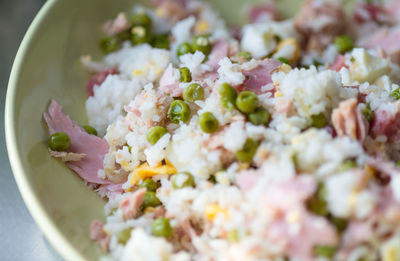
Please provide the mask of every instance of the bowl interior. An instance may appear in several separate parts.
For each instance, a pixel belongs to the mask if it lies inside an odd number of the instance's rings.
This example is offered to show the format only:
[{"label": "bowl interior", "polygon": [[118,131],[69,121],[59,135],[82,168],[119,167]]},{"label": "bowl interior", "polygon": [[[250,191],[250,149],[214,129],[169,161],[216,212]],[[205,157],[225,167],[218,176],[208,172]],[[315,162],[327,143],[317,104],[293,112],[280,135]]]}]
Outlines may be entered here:
[{"label": "bowl interior", "polygon": [[[56,99],[63,107],[65,112],[81,125],[87,122],[86,114],[84,109],[85,97],[84,87],[89,76],[79,63],[79,57],[87,53],[98,59],[100,55],[97,44],[101,34],[99,27],[104,21],[113,17],[120,11],[131,10],[134,3],[146,4],[147,0],[114,0],[71,0],[65,1],[53,0],[47,2],[34,21],[23,41],[15,61],[10,79],[6,105],[6,127],[7,145],[11,164],[20,190],[26,203],[34,218],[58,252],[65,258],[70,260],[93,259],[101,255],[100,251],[89,238],[89,223],[96,218],[104,218],[103,208],[105,201],[85,186],[81,179],[59,161],[49,157],[46,141],[48,134],[42,116],[52,98]],[[224,1],[212,0],[215,6],[230,23],[243,21],[243,6],[250,3],[244,0],[228,0]],[[278,0],[279,7],[287,16],[299,7],[301,1],[293,0]]]}]

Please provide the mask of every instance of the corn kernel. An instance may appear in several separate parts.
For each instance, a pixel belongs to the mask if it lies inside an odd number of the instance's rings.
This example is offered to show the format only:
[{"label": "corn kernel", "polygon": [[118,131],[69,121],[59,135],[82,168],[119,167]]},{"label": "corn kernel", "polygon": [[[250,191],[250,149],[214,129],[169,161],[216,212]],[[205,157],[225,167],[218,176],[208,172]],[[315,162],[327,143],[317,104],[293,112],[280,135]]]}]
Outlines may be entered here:
[{"label": "corn kernel", "polygon": [[207,207],[205,211],[205,215],[208,219],[212,221],[217,215],[221,213],[222,214],[226,217],[224,218],[229,218],[229,215],[226,209],[222,208],[217,204],[212,204],[208,206]]},{"label": "corn kernel", "polygon": [[290,63],[294,62],[299,58],[300,52],[299,46],[296,39],[294,38],[289,38],[282,40],[278,45],[276,49],[276,53],[277,52],[283,48],[288,45],[293,45],[295,48],[294,52],[292,57],[286,57]]}]

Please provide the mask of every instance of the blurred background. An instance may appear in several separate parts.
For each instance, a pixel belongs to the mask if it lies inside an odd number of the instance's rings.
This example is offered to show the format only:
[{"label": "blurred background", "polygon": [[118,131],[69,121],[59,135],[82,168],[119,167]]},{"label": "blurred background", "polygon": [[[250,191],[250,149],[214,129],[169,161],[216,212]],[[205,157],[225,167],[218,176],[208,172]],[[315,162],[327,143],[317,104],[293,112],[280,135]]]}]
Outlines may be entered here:
[{"label": "blurred background", "polygon": [[0,97],[2,106],[0,116],[0,122],[1,126],[0,131],[0,182],[1,186],[0,193],[0,235],[2,235],[0,242],[0,260],[4,261],[25,260],[35,261],[38,260],[62,260],[52,248],[43,235],[31,217],[21,197],[12,174],[7,154],[4,132],[4,108],[8,79],[12,66],[13,61],[21,41],[26,31],[34,17],[46,0],[0,0]]}]

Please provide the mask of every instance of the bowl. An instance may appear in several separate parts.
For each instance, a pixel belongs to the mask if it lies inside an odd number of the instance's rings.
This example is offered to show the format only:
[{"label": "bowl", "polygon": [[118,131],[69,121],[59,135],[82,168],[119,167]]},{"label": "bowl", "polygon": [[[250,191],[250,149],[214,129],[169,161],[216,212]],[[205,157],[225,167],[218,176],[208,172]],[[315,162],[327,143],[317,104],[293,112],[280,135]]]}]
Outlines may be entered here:
[{"label": "bowl", "polygon": [[[131,10],[134,4],[145,4],[150,1],[110,0],[49,0],[42,8],[29,28],[22,42],[14,62],[9,82],[6,103],[5,117],[6,139],[9,158],[18,187],[31,214],[54,248],[67,260],[95,260],[101,255],[101,251],[89,238],[89,223],[96,218],[104,218],[103,208],[105,201],[87,187],[81,179],[61,162],[50,157],[47,150],[47,141],[48,133],[41,117],[53,97],[63,106],[64,111],[80,124],[85,124],[87,120],[85,110],[85,85],[89,76],[80,64],[79,56],[91,53],[96,59],[101,57],[98,46],[98,39],[102,36],[99,27],[104,21],[113,17],[120,11]],[[229,8],[225,8],[228,1],[213,0],[212,3],[230,23],[243,21],[243,4],[249,4],[248,0],[229,0]],[[279,0],[279,7],[286,15],[298,8],[300,2],[296,0]]]}]

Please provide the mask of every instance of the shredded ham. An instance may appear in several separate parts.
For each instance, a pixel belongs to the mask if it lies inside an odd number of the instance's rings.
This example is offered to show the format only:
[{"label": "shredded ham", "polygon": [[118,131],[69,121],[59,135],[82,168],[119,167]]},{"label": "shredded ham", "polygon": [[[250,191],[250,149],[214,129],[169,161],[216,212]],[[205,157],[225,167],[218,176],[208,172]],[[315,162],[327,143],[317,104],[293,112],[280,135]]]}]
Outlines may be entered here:
[{"label": "shredded ham", "polygon": [[[266,232],[267,239],[274,242],[285,242],[284,247],[284,253],[288,254],[301,260],[313,260],[313,250],[316,245],[334,245],[338,242],[338,237],[334,228],[325,218],[313,215],[308,212],[303,203],[315,192],[317,184],[313,178],[305,176],[300,176],[271,187],[267,190],[263,199],[266,207],[271,208],[282,214],[277,216]],[[292,233],[293,226],[298,226],[298,232]]]},{"label": "shredded ham", "polygon": [[90,235],[91,239],[95,241],[99,244],[101,249],[106,252],[109,252],[109,248],[110,242],[111,237],[104,231],[104,223],[98,220],[93,220],[91,224],[90,231]]},{"label": "shredded ham", "polygon": [[186,6],[186,0],[156,0],[152,2],[157,6],[157,8],[156,12],[163,18],[167,19],[170,23],[174,24],[180,20],[181,20],[188,16],[188,13],[185,6]]},{"label": "shredded ham", "polygon": [[354,98],[341,102],[337,108],[333,110],[332,115],[332,120],[336,133],[340,136],[347,135],[355,140],[363,141],[366,137],[368,133],[369,125],[367,121],[363,115],[361,109],[357,107],[357,100]]},{"label": "shredded ham", "polygon": [[100,85],[104,82],[108,75],[113,75],[118,73],[118,69],[116,68],[107,68],[97,73],[89,79],[89,80],[86,87],[86,93],[88,97],[93,96],[94,94],[94,86],[99,85]]},{"label": "shredded ham", "polygon": [[386,136],[390,142],[391,141],[398,140],[400,137],[400,102],[397,102],[393,104],[384,104],[380,106],[374,111],[374,115],[371,124],[371,132],[372,136],[376,137],[382,135]]},{"label": "shredded ham", "polygon": [[121,184],[115,184],[108,180],[103,179],[98,176],[98,171],[103,169],[103,160],[105,155],[108,151],[109,147],[105,140],[94,135],[90,135],[69,118],[71,117],[64,114],[60,105],[53,99],[48,107],[48,111],[43,115],[48,127],[50,135],[56,132],[63,132],[67,134],[71,140],[71,144],[66,153],[84,154],[87,155],[78,161],[69,161],[66,163],[68,167],[75,171],[85,182],[101,185],[102,188],[107,191],[118,192],[122,192]]},{"label": "shredded ham", "polygon": [[208,60],[206,63],[206,64],[211,66],[214,70],[217,70],[219,67],[218,62],[223,58],[228,56],[229,45],[228,44],[225,40],[221,39],[220,39],[214,44]]},{"label": "shredded ham", "polygon": [[322,50],[331,43],[334,37],[344,32],[346,27],[345,14],[344,10],[342,6],[331,1],[307,0],[304,3],[301,9],[294,19],[295,27],[302,37],[303,45],[306,50]]},{"label": "shredded ham", "polygon": [[119,13],[115,19],[110,21],[107,21],[102,27],[103,32],[111,36],[118,34],[125,31],[129,29],[130,25],[130,23],[125,13]]},{"label": "shredded ham", "polygon": [[54,151],[49,148],[48,149],[48,150],[51,156],[56,158],[60,158],[63,162],[75,161],[79,161],[85,157],[87,155],[83,153],[77,153],[61,151]]},{"label": "shredded ham", "polygon": [[178,97],[182,95],[183,89],[179,87],[179,81],[175,78],[173,65],[171,63],[164,72],[160,80],[160,84],[159,89],[160,90],[172,96],[173,97]]},{"label": "shredded ham", "polygon": [[329,67],[330,70],[333,70],[338,72],[342,69],[341,68],[345,67],[347,68],[346,64],[345,66],[346,57],[343,55],[338,55],[334,61]]},{"label": "shredded ham", "polygon": [[266,91],[262,89],[269,84],[272,84],[271,74],[279,68],[283,64],[276,60],[271,59],[267,59],[259,63],[259,65],[253,69],[248,71],[244,70],[243,73],[245,75],[246,79],[243,84],[242,90],[247,90],[252,91],[258,94],[269,92],[274,92],[274,90],[268,90]]},{"label": "shredded ham", "polygon": [[136,191],[132,194],[120,202],[119,208],[122,212],[124,220],[133,219],[138,216],[139,209],[144,199],[144,196],[146,192],[146,189],[141,189]]},{"label": "shredded ham", "polygon": [[278,20],[279,18],[279,14],[275,4],[275,2],[269,2],[265,3],[254,5],[249,9],[248,16],[251,23],[258,23],[267,22],[271,20]]}]

